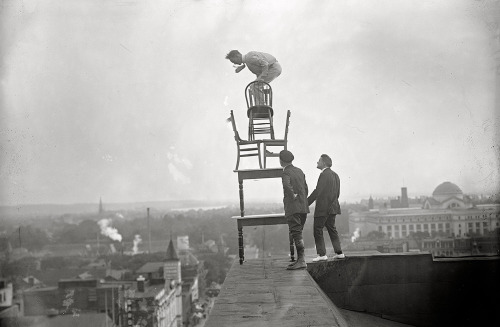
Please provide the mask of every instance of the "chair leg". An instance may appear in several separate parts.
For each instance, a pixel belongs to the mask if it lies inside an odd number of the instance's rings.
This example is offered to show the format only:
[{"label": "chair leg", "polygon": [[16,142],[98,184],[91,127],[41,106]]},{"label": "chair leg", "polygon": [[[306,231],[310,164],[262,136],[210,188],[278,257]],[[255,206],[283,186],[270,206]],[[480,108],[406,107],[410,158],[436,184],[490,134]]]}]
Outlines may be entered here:
[{"label": "chair leg", "polygon": [[240,149],[238,145],[237,150],[237,161],[235,170],[238,170],[240,159]]},{"label": "chair leg", "polygon": [[267,157],[266,152],[267,154],[266,150],[267,152],[266,148],[266,144],[264,142],[263,147],[263,166],[265,170],[266,166],[266,161]]},{"label": "chair leg", "polygon": [[[261,156],[260,146],[257,143],[258,155],[259,165],[260,169],[262,169]],[[265,166],[264,167],[265,169]]]},{"label": "chair leg", "polygon": [[269,114],[270,119],[269,117],[270,125],[271,139],[275,139],[274,132],[273,121],[273,117],[270,115]]},{"label": "chair leg", "polygon": [[252,121],[251,114],[250,114],[248,126],[248,140],[252,140],[252,134],[251,130],[252,126]]}]

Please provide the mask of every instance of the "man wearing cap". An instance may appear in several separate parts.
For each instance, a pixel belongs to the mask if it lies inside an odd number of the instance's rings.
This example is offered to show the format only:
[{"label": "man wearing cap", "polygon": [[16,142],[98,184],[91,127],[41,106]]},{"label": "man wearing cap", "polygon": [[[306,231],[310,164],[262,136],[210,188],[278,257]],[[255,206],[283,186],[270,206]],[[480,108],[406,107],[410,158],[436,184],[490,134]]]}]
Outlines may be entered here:
[{"label": "man wearing cap", "polygon": [[303,229],[309,210],[307,200],[308,189],[305,176],[301,169],[292,165],[294,158],[293,154],[287,150],[282,150],[279,155],[280,164],[283,168],[282,180],[284,196],[283,200],[284,204],[285,215],[289,227],[289,231],[292,236],[294,242],[297,250],[297,261],[287,267],[287,270],[303,269],[307,267],[304,256],[304,244],[302,234]]},{"label": "man wearing cap", "polygon": [[334,259],[341,259],[345,258],[341,248],[337,230],[335,226],[335,219],[337,214],[341,214],[340,206],[338,201],[340,190],[340,181],[339,177],[334,171],[330,169],[332,162],[331,158],[327,154],[322,154],[317,163],[317,168],[322,171],[318,180],[316,189],[308,196],[308,205],[311,205],[316,200],[316,204],[314,214],[314,223],[313,227],[316,249],[318,256],[312,262],[325,261],[328,259],[326,252],[325,244],[323,236],[323,228],[326,227],[335,252]]}]

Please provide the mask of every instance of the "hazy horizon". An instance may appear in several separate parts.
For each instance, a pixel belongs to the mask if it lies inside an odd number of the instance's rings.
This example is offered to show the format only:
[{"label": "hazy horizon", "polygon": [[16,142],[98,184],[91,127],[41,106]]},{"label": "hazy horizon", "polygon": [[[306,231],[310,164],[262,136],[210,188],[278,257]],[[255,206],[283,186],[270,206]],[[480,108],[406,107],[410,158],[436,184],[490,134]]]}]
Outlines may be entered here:
[{"label": "hazy horizon", "polygon": [[[468,0],[384,1],[275,1],[265,4],[255,1],[108,0],[53,0],[4,0],[0,9],[0,205],[98,203],[100,197],[108,203],[190,200],[238,202],[238,184],[235,172],[236,148],[231,128],[225,121],[233,109],[241,136],[246,137],[246,109],[243,88],[256,77],[246,69],[237,75],[225,55],[232,49],[273,53],[284,71],[273,83],[276,137],[283,135],[286,110],[292,110],[288,147],[295,154],[294,164],[303,169],[311,192],[320,174],[315,165],[320,153],[330,154],[341,181],[341,202],[351,202],[368,197],[398,196],[402,187],[407,187],[409,197],[431,195],[436,186],[446,181],[457,184],[465,194],[499,194],[499,146],[500,114],[498,96],[499,11],[496,2]],[[281,202],[282,190],[280,180],[245,181],[245,200]],[[254,158],[242,158],[241,169],[257,167]],[[277,158],[270,158],[271,167],[278,167]]]}]

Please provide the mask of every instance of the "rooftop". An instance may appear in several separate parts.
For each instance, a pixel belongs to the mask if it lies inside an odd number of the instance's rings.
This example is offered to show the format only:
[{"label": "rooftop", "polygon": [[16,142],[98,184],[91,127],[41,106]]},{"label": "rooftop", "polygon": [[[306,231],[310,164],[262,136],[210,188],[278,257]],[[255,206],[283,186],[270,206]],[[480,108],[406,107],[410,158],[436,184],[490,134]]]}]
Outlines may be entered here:
[{"label": "rooftop", "polygon": [[240,266],[236,259],[227,276],[220,293],[205,325],[207,327],[234,326],[287,326],[291,327],[316,326],[348,326],[338,310],[321,290],[306,270],[286,271],[285,267],[289,263],[286,258],[276,259],[250,259]]}]

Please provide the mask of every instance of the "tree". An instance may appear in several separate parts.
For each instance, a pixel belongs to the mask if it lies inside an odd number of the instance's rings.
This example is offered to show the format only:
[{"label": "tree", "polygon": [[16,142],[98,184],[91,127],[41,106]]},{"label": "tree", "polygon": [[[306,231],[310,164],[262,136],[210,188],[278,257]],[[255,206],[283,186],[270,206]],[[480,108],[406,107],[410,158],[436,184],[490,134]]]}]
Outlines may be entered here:
[{"label": "tree", "polygon": [[25,226],[21,226],[12,233],[9,238],[9,242],[13,248],[22,247],[27,249],[31,251],[39,250],[45,245],[50,243],[47,232],[37,228],[36,228],[29,225]]},{"label": "tree", "polygon": [[378,231],[370,231],[366,236],[367,239],[370,240],[374,241],[375,240],[384,239],[386,235],[384,232]]}]

